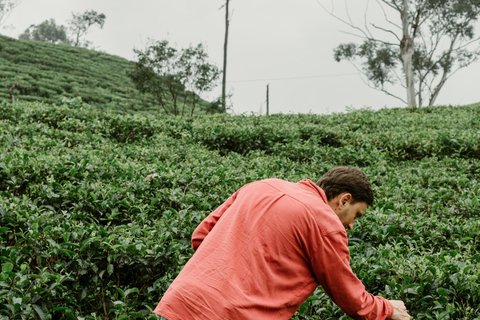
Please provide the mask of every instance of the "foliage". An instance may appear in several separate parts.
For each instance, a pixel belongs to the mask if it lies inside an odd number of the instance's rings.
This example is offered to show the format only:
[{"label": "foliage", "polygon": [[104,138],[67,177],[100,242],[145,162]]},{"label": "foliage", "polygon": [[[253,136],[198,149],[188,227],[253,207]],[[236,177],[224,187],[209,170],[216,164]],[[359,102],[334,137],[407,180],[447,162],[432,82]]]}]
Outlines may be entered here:
[{"label": "foliage", "polygon": [[89,11],[86,11],[82,14],[76,13],[72,13],[72,19],[69,20],[69,30],[72,36],[71,40],[67,38],[67,29],[63,26],[57,26],[54,19],[47,20],[38,25],[32,25],[23,32],[18,38],[22,40],[33,40],[54,43],[59,44],[57,43],[71,44],[76,47],[82,47],[86,48],[90,46],[91,42],[86,40],[82,40],[92,26],[97,25],[102,29],[105,22],[106,17],[104,14],[100,14],[93,10]]},{"label": "foliage", "polygon": [[0,0],[0,26],[4,24],[10,13],[19,3],[22,0]]},{"label": "foliage", "polygon": [[[192,253],[189,241],[194,229],[202,219],[245,183],[273,177],[296,181],[307,178],[315,180],[334,165],[356,165],[366,172],[374,188],[376,201],[349,234],[352,267],[370,292],[392,299],[403,299],[414,319],[479,319],[480,305],[479,277],[480,187],[480,105],[457,107],[426,107],[413,112],[409,109],[358,110],[344,114],[314,115],[231,116],[223,114],[193,117],[122,115],[99,111],[77,99],[58,105],[35,103],[0,104],[0,319],[156,319],[151,311]],[[293,319],[348,319],[319,288],[298,311]]]},{"label": "foliage", "polygon": [[[97,107],[101,110],[107,109],[119,113],[125,114],[137,113],[162,114],[163,110],[154,99],[144,95],[136,89],[127,72],[133,68],[133,63],[120,57],[96,51],[73,47],[61,44],[57,45],[42,42],[17,40],[8,37],[0,36],[0,101],[10,101],[9,90],[17,82],[14,94],[17,101],[42,101],[48,103],[61,104],[64,99],[80,98],[85,102]],[[202,100],[198,104],[197,113],[211,113],[216,111],[208,109],[210,104]]]},{"label": "foliage", "polygon": [[[405,68],[406,59],[411,61],[415,86],[413,100],[417,106],[428,105],[433,105],[445,83],[457,70],[468,66],[477,60],[480,54],[479,46],[474,47],[480,38],[475,35],[475,26],[480,14],[480,0],[413,0],[405,2],[398,0],[383,0],[378,2],[385,16],[385,25],[378,24],[378,20],[371,22],[363,28],[353,25],[351,21],[345,22],[355,29],[364,40],[361,44],[349,43],[340,45],[334,49],[334,57],[337,62],[344,60],[352,62],[365,76],[369,85],[405,102],[398,94],[394,87],[400,85],[408,89],[407,72]],[[406,58],[406,48],[411,42],[413,46],[410,58]],[[405,15],[407,20],[402,31],[402,19]]]},{"label": "foliage", "polygon": [[47,42],[54,43],[68,43],[68,41],[65,26],[57,26],[54,19],[46,20],[38,25],[33,25],[26,29],[23,34],[19,35],[19,39],[24,40],[31,40]]},{"label": "foliage", "polygon": [[[157,41],[148,46],[144,51],[138,50],[134,50],[137,55],[138,61],[135,63],[130,75],[138,90],[145,93],[151,94],[163,108],[166,113],[176,115],[188,113],[193,114],[195,108],[200,98],[199,94],[210,91],[215,87],[219,75],[219,71],[217,67],[207,62],[208,56],[202,44],[200,44],[195,47],[190,46],[186,49],[179,50],[169,45],[168,41]],[[191,110],[185,110],[188,105]]]},{"label": "foliage", "polygon": [[88,11],[88,10],[81,14],[79,13],[72,13],[72,18],[69,22],[70,28],[73,35],[72,44],[76,47],[83,47],[87,48],[91,43],[88,41],[82,41],[82,37],[86,35],[92,26],[97,25],[102,29],[105,22],[106,16],[102,13],[98,13],[93,10]]}]

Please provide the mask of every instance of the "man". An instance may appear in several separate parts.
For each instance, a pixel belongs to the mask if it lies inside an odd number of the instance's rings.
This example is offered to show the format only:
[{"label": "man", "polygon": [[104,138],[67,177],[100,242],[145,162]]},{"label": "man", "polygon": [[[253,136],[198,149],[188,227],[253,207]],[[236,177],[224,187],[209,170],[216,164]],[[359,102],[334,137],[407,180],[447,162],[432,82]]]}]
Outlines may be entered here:
[{"label": "man", "polygon": [[319,284],[344,312],[354,319],[391,319],[402,320],[410,318],[402,301],[389,300],[367,293],[362,283],[353,273],[349,265],[349,253],[346,229],[352,229],[356,218],[360,217],[373,202],[372,188],[364,173],[354,167],[336,167],[329,171],[315,184],[309,180],[292,183],[277,179],[268,179],[247,184],[234,193],[229,199],[202,221],[192,235],[192,245],[195,253],[166,292],[154,312],[170,320],[241,320],[289,319]]}]

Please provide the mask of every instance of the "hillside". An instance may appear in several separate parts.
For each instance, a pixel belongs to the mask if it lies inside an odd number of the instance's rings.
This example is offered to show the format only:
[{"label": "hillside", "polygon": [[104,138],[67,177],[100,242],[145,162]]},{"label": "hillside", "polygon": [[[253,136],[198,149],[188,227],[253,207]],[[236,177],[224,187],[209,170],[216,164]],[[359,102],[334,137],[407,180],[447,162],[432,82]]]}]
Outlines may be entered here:
[{"label": "hillside", "polygon": [[[93,106],[103,109],[108,109],[124,113],[151,112],[158,113],[163,109],[152,100],[137,91],[127,73],[131,69],[133,62],[120,57],[101,52],[64,45],[58,45],[36,41],[18,40],[0,35],[0,101],[10,101],[9,90],[16,82],[17,85],[13,93],[17,101],[34,101],[59,104],[65,98],[81,97],[83,101]],[[202,103],[200,108],[206,107],[208,103]]]},{"label": "hillside", "polygon": [[[190,246],[191,234],[200,221],[245,183],[267,178],[279,178],[294,182],[307,178],[315,181],[330,168],[339,165],[359,166],[368,176],[375,192],[375,202],[348,233],[352,269],[372,294],[403,300],[414,319],[442,319],[475,320],[480,313],[479,270],[480,196],[480,105],[432,107],[417,110],[405,109],[361,110],[344,114],[316,115],[229,116],[165,117],[111,114],[74,101],[55,106],[38,103],[0,104],[0,319],[155,319],[151,311],[193,252]],[[291,319],[300,320],[328,320],[349,319],[319,287]]]}]

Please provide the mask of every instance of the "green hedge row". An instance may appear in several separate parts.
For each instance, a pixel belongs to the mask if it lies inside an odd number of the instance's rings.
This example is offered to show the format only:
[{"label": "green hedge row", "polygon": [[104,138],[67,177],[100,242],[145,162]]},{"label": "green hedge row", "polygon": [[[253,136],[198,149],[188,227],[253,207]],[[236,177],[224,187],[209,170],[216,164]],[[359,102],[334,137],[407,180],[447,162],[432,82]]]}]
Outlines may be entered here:
[{"label": "green hedge row", "polygon": [[[353,269],[371,293],[404,300],[415,319],[479,319],[480,308],[478,234],[480,230],[479,141],[480,106],[423,108],[414,112],[408,109],[363,110],[334,115],[210,116],[187,118],[118,115],[99,111],[77,99],[58,105],[36,103],[0,104],[0,319],[156,319],[151,312],[168,286],[191,255],[190,236],[200,221],[237,189],[248,182],[272,177],[295,181],[307,178],[315,180],[334,165],[356,165],[366,172],[374,187],[376,201],[348,235]],[[299,310],[293,319],[348,319],[319,288]]]}]

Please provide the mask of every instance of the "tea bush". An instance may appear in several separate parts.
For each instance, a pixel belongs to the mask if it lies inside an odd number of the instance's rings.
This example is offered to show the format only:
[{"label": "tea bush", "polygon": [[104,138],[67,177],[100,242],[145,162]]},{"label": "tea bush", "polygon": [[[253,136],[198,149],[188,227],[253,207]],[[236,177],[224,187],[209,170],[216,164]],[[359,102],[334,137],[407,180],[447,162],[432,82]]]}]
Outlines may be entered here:
[{"label": "tea bush", "polygon": [[[480,259],[478,236],[480,229],[479,177],[480,171],[480,105],[430,107],[413,111],[408,109],[359,110],[344,114],[249,116],[216,115],[180,118],[114,114],[103,112],[78,100],[66,100],[58,105],[36,103],[0,104],[0,319],[156,319],[151,311],[191,255],[190,236],[200,221],[246,182],[272,177],[295,181],[307,178],[315,180],[335,165],[355,165],[366,172],[374,188],[376,201],[349,234],[352,268],[370,292],[387,298],[404,300],[410,313],[417,319],[479,319],[480,307],[479,271]],[[319,287],[292,319],[348,319]]]}]

